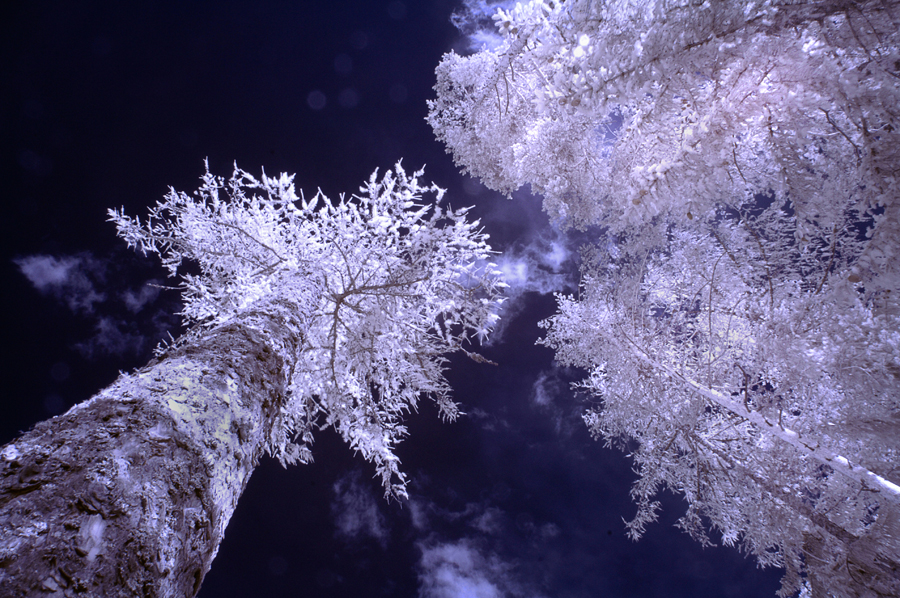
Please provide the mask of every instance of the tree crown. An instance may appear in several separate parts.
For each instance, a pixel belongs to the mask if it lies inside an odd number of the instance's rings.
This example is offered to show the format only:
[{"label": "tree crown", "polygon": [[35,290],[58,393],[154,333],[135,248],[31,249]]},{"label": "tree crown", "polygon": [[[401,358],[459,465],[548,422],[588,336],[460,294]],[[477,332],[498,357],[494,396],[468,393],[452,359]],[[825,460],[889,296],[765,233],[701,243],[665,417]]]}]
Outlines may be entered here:
[{"label": "tree crown", "polygon": [[[255,177],[237,167],[229,180],[205,172],[200,189],[191,195],[173,190],[142,221],[111,209],[110,219],[129,246],[158,255],[172,276],[181,274],[185,320],[196,325],[192,334],[237,321],[262,330],[276,322],[282,339],[289,330],[296,343],[275,343],[288,374],[288,394],[280,408],[268,450],[284,462],[310,461],[314,429],[332,425],[355,450],[374,462],[388,494],[405,496],[405,479],[393,448],[406,433],[401,416],[415,408],[421,395],[435,399],[442,418],[453,420],[459,413],[443,375],[446,352],[465,351],[473,338],[484,339],[497,319],[504,285],[490,260],[492,252],[478,222],[466,220],[467,209],[441,208],[442,188],[420,185],[421,170],[409,176],[399,164],[379,178],[376,170],[357,195],[331,201],[320,192],[308,200],[296,195],[291,175]],[[433,192],[438,200],[427,204],[421,196]],[[271,323],[258,324],[260,314]]]}]

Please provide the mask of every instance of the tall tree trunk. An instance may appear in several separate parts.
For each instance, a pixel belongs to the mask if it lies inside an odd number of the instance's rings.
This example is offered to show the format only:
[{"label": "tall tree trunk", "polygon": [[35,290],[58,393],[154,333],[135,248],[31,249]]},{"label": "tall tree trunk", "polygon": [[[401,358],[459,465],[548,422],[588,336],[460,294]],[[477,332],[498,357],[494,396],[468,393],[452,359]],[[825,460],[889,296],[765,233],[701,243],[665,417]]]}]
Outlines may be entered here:
[{"label": "tall tree trunk", "polygon": [[0,450],[0,596],[194,596],[209,568],[240,495],[265,448],[265,440],[284,395],[284,368],[272,347],[273,337],[259,333],[260,327],[234,324],[220,327],[188,343],[136,373],[123,375],[111,386],[62,415],[39,424]]}]

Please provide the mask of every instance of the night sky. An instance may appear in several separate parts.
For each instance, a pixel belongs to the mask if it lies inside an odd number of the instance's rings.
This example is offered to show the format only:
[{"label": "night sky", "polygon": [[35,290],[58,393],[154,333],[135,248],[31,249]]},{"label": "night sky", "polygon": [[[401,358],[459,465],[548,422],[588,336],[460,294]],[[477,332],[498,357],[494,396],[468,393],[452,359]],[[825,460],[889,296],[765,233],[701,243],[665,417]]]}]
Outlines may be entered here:
[{"label": "night sky", "polygon": [[204,598],[240,596],[557,597],[774,597],[781,572],[760,569],[733,548],[703,548],[673,526],[684,507],[679,498],[665,494],[663,516],[638,543],[626,539],[624,521],[636,512],[627,492],[635,478],[626,454],[591,439],[580,417],[588,402],[569,388],[584,372],[555,367],[550,349],[534,345],[541,333],[538,322],[554,313],[553,291],[570,290],[577,279],[577,247],[591,236],[570,237],[552,228],[538,200],[521,191],[512,202],[460,175],[424,120],[440,55],[469,44],[449,20],[463,0],[384,1],[50,2],[35,0],[7,5],[0,17],[2,181],[0,191],[2,328],[0,445],[34,424],[86,399],[124,372],[145,364],[161,338],[180,333],[178,293],[149,285],[175,284],[154,261],[129,251],[106,220],[106,209],[123,205],[130,215],[141,215],[171,187],[195,190],[206,157],[214,174],[230,175],[234,162],[250,172],[296,172],[295,185],[306,192],[353,193],[375,168],[385,170],[402,158],[407,171],[426,165],[425,178],[447,189],[452,206],[474,205],[513,285],[501,330],[483,352],[497,367],[454,357],[447,375],[467,416],[445,425],[427,403],[409,419],[410,435],[398,452],[411,481],[407,503],[386,503],[373,467],[351,452],[332,431],[321,431],[313,448],[316,463],[286,469],[267,457],[254,473],[199,595]]}]

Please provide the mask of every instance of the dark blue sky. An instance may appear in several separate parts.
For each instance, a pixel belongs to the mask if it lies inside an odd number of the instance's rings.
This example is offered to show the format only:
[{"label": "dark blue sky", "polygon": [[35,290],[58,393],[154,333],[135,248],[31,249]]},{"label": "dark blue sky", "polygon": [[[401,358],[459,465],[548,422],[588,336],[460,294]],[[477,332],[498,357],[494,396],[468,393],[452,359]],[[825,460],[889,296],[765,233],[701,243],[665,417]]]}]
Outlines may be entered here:
[{"label": "dark blue sky", "polygon": [[423,119],[440,55],[466,44],[449,20],[458,3],[449,0],[241,2],[52,2],[36,0],[5,7],[0,40],[2,154],[0,288],[3,304],[1,444],[35,423],[84,400],[126,370],[143,365],[164,333],[178,334],[177,295],[146,286],[149,281],[163,282],[164,272],[150,260],[129,252],[106,220],[106,208],[117,206],[141,215],[171,187],[189,191],[196,187],[206,156],[214,173],[228,175],[235,160],[244,169],[296,173],[296,185],[307,192],[353,193],[374,168],[386,169],[402,157],[408,169],[426,164],[426,178],[446,188],[452,205],[474,205],[497,249],[509,251],[502,264],[517,280],[502,334],[485,352],[497,367],[454,358],[448,376],[467,416],[453,424],[441,424],[428,404],[409,420],[410,436],[398,451],[411,481],[409,503],[385,503],[371,466],[352,454],[331,431],[321,433],[314,447],[315,464],[285,469],[267,459],[254,474],[199,596],[206,598],[238,596],[608,597],[773,597],[780,573],[760,570],[732,548],[702,548],[673,526],[683,506],[671,496],[661,519],[638,544],[625,539],[623,519],[635,514],[627,492],[634,478],[627,456],[590,439],[579,415],[587,404],[568,389],[582,373],[555,368],[549,349],[533,346],[540,333],[536,322],[554,312],[551,290],[573,280],[575,240],[552,231],[536,200],[523,194],[511,203],[459,175]]}]

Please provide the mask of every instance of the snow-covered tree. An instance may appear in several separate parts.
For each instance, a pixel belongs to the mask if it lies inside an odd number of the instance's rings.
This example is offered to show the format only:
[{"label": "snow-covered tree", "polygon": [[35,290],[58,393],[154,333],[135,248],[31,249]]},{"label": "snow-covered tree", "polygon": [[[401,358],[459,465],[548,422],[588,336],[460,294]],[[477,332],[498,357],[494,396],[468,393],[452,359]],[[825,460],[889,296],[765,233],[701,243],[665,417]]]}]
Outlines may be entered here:
[{"label": "snow-covered tree", "polygon": [[763,564],[786,567],[782,594],[794,593],[804,583],[818,596],[900,594],[900,473],[900,269],[900,3],[893,1],[816,1],[569,0],[528,2],[494,16],[503,43],[466,57],[448,53],[437,70],[436,95],[428,119],[459,165],[494,189],[507,194],[525,184],[544,197],[545,210],[561,225],[598,230],[597,246],[586,249],[580,295],[559,298],[560,312],[548,321],[547,342],[560,360],[591,372],[582,385],[599,403],[585,418],[593,434],[632,452],[640,477],[633,492],[640,509],[628,528],[636,538],[656,515],[656,492],[665,486],[683,494],[689,506],[681,525],[702,541],[710,524],[728,544],[740,544]]},{"label": "snow-covered tree", "polygon": [[786,567],[785,592],[795,592],[804,574],[820,591],[814,595],[854,595],[861,579],[890,596],[897,582],[900,487],[896,470],[900,457],[897,379],[900,368],[900,318],[897,311],[883,312],[852,293],[826,293],[802,288],[819,276],[765,275],[745,228],[733,223],[718,226],[711,237],[674,229],[669,252],[648,250],[641,254],[591,255],[579,297],[559,297],[559,313],[548,320],[546,343],[556,349],[557,360],[589,370],[590,374],[579,386],[600,401],[585,417],[592,434],[631,453],[640,477],[632,493],[640,508],[627,528],[636,539],[657,516],[656,493],[665,488],[682,493],[689,507],[679,524],[696,539],[708,543],[708,523],[720,534],[725,545],[739,545],[763,564]]},{"label": "snow-covered tree", "polygon": [[679,0],[572,0],[561,2],[535,0],[494,15],[506,42],[468,57],[447,54],[437,70],[437,98],[430,103],[429,121],[460,166],[490,187],[508,193],[527,183],[544,196],[547,213],[577,227],[599,223],[617,230],[667,213],[681,218],[702,214],[721,201],[735,202],[761,191],[792,202],[801,229],[841,222],[847,205],[860,209],[884,208],[877,218],[896,226],[897,166],[900,149],[896,107],[900,93],[898,42],[899,2],[878,0],[858,2],[773,0],[742,2]]},{"label": "snow-covered tree", "polygon": [[[439,207],[443,189],[419,185],[420,171],[409,176],[399,165],[379,179],[375,172],[357,195],[333,201],[319,193],[310,199],[296,197],[291,176],[256,178],[238,168],[228,181],[207,172],[193,196],[173,190],[142,221],[111,210],[119,235],[140,251],[157,253],[172,275],[183,274],[184,318],[194,326],[145,368],[123,376],[89,400],[36,427],[0,450],[0,594],[7,596],[83,593],[94,596],[191,596],[197,592],[253,468],[266,452],[286,462],[310,461],[314,431],[330,425],[374,466],[389,496],[404,497],[406,482],[393,449],[406,432],[401,420],[424,396],[435,401],[443,418],[453,420],[458,412],[443,374],[446,353],[470,350],[470,340],[487,334],[495,321],[503,285],[490,263],[491,251],[476,222],[466,221],[466,211]],[[436,193],[436,202],[422,200],[424,193]]]}]

